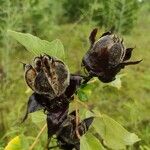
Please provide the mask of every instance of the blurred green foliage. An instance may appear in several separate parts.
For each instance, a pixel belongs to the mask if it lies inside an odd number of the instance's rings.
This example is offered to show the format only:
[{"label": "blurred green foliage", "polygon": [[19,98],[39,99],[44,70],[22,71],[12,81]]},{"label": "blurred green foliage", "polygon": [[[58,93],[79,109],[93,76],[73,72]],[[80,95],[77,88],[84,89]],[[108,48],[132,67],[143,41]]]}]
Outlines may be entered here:
[{"label": "blurred green foliage", "polygon": [[[72,73],[82,68],[80,66],[82,57],[89,47],[88,38],[90,32],[95,26],[99,25],[101,34],[106,29],[115,24],[116,30],[122,33],[127,33],[129,28],[130,34],[124,36],[124,40],[127,46],[136,46],[133,57],[133,59],[143,58],[143,62],[136,66],[127,67],[122,73],[127,74],[121,78],[122,86],[119,90],[114,87],[100,83],[96,83],[93,85],[94,89],[86,101],[86,104],[97,109],[102,113],[108,114],[130,131],[136,133],[141,138],[141,142],[127,148],[128,149],[133,149],[148,150],[150,146],[150,100],[150,73],[149,66],[150,48],[149,44],[150,40],[148,33],[150,29],[150,4],[148,0],[146,1],[138,2],[134,0],[129,1],[125,0],[118,1],[109,1],[107,8],[100,7],[98,0],[89,2],[89,7],[83,7],[81,2],[81,7],[78,11],[77,3],[73,5],[69,0],[58,1],[46,0],[26,0],[22,1],[18,0],[0,0],[0,119],[0,149],[4,148],[10,139],[14,138],[17,135],[21,135],[26,140],[25,145],[30,145],[33,143],[34,139],[45,122],[43,120],[37,124],[33,118],[33,116],[29,116],[28,120],[23,124],[19,124],[25,112],[27,99],[31,93],[26,92],[27,87],[24,81],[22,64],[19,62],[31,62],[33,56],[22,47],[9,37],[6,31],[10,29],[23,32],[27,32],[46,40],[51,41],[57,38],[61,40],[64,46],[66,55],[66,61]],[[45,130],[36,146],[36,150],[41,150],[45,145],[47,136]],[[102,14],[99,11],[99,7],[105,9]],[[71,17],[75,13],[77,10],[77,16]],[[121,11],[122,17],[115,14],[119,15]],[[100,23],[105,20],[105,24]],[[126,9],[122,9],[123,5]],[[137,15],[137,23],[135,20]],[[75,12],[68,12],[71,11],[75,10]],[[69,20],[70,17],[74,20]],[[103,1],[100,2],[105,6],[104,5]],[[82,106],[79,107],[84,110]]]},{"label": "blurred green foliage", "polygon": [[75,0],[69,1],[71,0],[66,0],[63,6],[65,10],[65,14],[67,18],[67,21],[73,22],[78,20],[83,17],[81,16],[86,16],[84,20],[89,21],[89,20],[95,22],[95,24],[101,26],[99,27],[104,27],[108,29],[114,28],[115,31],[125,34],[129,33],[132,29],[136,20],[139,6],[139,2],[136,0],[85,0],[81,0],[73,1]]},{"label": "blurred green foliage", "polygon": [[120,32],[118,33],[126,34],[133,30],[132,29],[136,20],[138,13],[137,15],[139,4],[140,3],[136,0],[99,0],[95,5],[98,7],[93,10],[93,18],[97,23],[98,25],[103,26],[109,29],[109,28],[113,27],[115,31]]}]

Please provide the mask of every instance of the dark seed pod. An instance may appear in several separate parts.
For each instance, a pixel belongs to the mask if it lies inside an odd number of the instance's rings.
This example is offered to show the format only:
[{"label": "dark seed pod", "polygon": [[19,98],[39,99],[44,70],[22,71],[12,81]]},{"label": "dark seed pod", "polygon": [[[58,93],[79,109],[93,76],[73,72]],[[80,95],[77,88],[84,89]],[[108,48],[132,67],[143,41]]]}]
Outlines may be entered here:
[{"label": "dark seed pod", "polygon": [[48,134],[48,138],[50,138],[55,134],[57,133],[60,128],[60,126],[67,117],[68,111],[69,106],[67,104],[67,106],[58,110],[54,112],[50,112],[52,113],[48,112],[47,115],[47,120]]},{"label": "dark seed pod", "polygon": [[129,60],[131,57],[133,48],[128,48],[126,49],[123,43],[123,40],[121,40],[115,35],[110,32],[103,33],[99,40],[97,42],[95,39],[97,31],[97,29],[94,29],[91,33],[89,38],[90,42],[91,43],[90,48],[83,58],[82,61],[82,66],[84,66],[89,73],[89,76],[93,77],[94,76],[98,77],[102,82],[110,82],[114,80],[117,73],[126,66],[128,65],[132,65],[137,64],[141,62],[141,60],[137,61],[126,61]]},{"label": "dark seed pod", "polygon": [[48,96],[52,99],[56,97],[58,97],[63,94],[67,87],[68,87],[70,78],[70,74],[68,69],[66,65],[61,61],[55,58],[51,57],[47,55],[43,55],[45,56],[36,57],[33,62],[33,66],[28,64],[26,65],[25,66],[25,79],[28,85],[32,90],[36,92],[36,93],[50,95]]},{"label": "dark seed pod", "polygon": [[89,128],[91,124],[93,121],[94,117],[87,118],[83,120],[83,121],[79,123],[77,127],[76,126],[76,117],[78,117],[74,114],[76,114],[75,111],[71,113],[70,113],[60,126],[58,132],[57,131],[56,135],[58,142],[58,144],[61,149],[68,150],[72,150],[73,148],[77,150],[81,149],[80,148],[80,140],[78,136],[77,135],[77,131],[76,133],[77,129],[80,136],[81,136],[86,133],[86,132]]}]

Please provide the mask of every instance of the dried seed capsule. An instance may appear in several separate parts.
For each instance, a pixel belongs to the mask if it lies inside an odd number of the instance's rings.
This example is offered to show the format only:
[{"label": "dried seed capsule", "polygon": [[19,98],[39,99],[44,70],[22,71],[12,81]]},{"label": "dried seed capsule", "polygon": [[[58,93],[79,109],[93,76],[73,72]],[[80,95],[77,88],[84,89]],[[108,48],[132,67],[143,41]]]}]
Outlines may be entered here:
[{"label": "dried seed capsule", "polygon": [[93,121],[94,117],[90,117],[85,119],[76,126],[76,116],[77,118],[75,111],[71,112],[73,113],[70,113],[60,126],[58,132],[57,131],[56,135],[58,142],[60,148],[66,150],[72,150],[73,148],[77,150],[81,149],[80,148],[80,140],[77,135],[77,132],[76,132],[78,129],[78,132],[80,135],[81,136],[86,133],[90,126]]},{"label": "dried seed capsule", "polygon": [[25,65],[25,79],[29,87],[34,91],[40,94],[48,94],[51,98],[52,99],[56,97],[58,97],[64,93],[69,84],[70,78],[70,74],[68,69],[66,65],[61,61],[55,58],[51,57],[47,55],[42,55],[44,56],[36,57],[35,58],[33,62],[33,67],[30,65]]},{"label": "dried seed capsule", "polygon": [[121,40],[115,35],[110,32],[103,33],[99,40],[95,42],[96,32],[97,34],[97,29],[94,29],[91,33],[89,38],[90,42],[91,43],[90,48],[85,55],[82,60],[82,66],[84,66],[89,73],[89,76],[93,77],[94,76],[98,77],[102,82],[110,82],[114,80],[117,73],[126,66],[129,65],[137,64],[141,62],[141,60],[137,61],[126,61],[130,59],[130,56],[131,58],[133,48],[128,48],[126,49],[123,43],[123,40]]}]

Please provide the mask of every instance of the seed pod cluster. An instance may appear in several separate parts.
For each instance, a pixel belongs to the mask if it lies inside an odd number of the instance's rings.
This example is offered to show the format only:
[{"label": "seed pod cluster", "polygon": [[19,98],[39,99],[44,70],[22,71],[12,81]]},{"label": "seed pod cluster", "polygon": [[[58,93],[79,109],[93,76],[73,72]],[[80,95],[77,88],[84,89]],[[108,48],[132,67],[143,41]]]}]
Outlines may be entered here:
[{"label": "seed pod cluster", "polygon": [[[25,72],[25,80],[27,84],[33,91],[32,95],[29,97],[26,114],[23,120],[24,122],[27,118],[29,113],[32,113],[41,109],[43,109],[47,116],[48,136],[49,140],[55,133],[57,136],[58,142],[58,146],[61,148],[68,150],[68,147],[70,147],[70,150],[73,148],[79,149],[80,148],[75,146],[78,145],[79,147],[80,140],[77,138],[75,130],[76,130],[75,121],[75,115],[74,113],[70,114],[68,114],[69,104],[72,99],[73,99],[73,95],[76,91],[76,89],[80,86],[82,79],[82,77],[78,75],[74,75],[69,73],[67,66],[61,61],[55,58],[51,57],[47,55],[42,55],[44,56],[35,57],[33,61],[33,65],[28,64],[24,64]],[[83,120],[77,127],[80,130],[85,130],[80,134],[82,135],[86,132],[89,127],[91,123]],[[65,137],[64,139],[64,130],[66,131],[65,135],[67,135],[66,139]],[[93,121],[93,118],[91,118],[91,122]],[[76,142],[72,142],[74,139]],[[65,125],[68,124],[67,126]]]},{"label": "seed pod cluster", "polygon": [[86,133],[93,121],[94,117],[86,118],[77,124],[78,117],[75,110],[72,113],[68,114],[69,107],[69,103],[74,99],[74,93],[75,95],[78,88],[86,83],[93,77],[98,77],[100,81],[105,83],[110,82],[114,80],[117,73],[126,66],[129,65],[137,64],[141,61],[128,61],[131,57],[133,48],[125,48],[123,41],[111,32],[107,32],[103,34],[98,41],[95,40],[97,29],[94,29],[91,33],[89,38],[91,44],[89,49],[82,59],[82,66],[87,70],[88,74],[87,76],[74,74],[70,73],[65,63],[58,59],[53,57],[46,54],[34,58],[33,64],[24,64],[25,72],[25,80],[27,84],[33,91],[33,92],[29,98],[27,107],[27,111],[23,121],[27,120],[28,114],[43,109],[47,117],[48,136],[49,140],[55,134],[58,143],[58,147],[65,150],[71,150],[73,149],[80,150],[80,140],[79,136],[81,136]]}]

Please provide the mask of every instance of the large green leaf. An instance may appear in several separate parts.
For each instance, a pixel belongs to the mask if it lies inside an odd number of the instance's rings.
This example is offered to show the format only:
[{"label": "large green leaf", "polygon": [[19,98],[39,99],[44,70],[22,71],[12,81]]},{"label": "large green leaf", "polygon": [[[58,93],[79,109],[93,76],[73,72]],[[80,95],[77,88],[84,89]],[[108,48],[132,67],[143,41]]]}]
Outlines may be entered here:
[{"label": "large green leaf", "polygon": [[132,145],[138,141],[140,140],[136,134],[128,132],[126,129],[117,122],[108,116],[104,114],[99,117],[95,118],[94,123],[93,121],[93,126],[97,132],[98,133],[99,133],[102,138],[107,146],[111,148],[116,150],[117,149],[123,149],[127,146],[125,145]]},{"label": "large green leaf", "polygon": [[47,40],[42,40],[39,38],[28,33],[23,33],[10,30],[8,30],[8,34],[18,41],[20,43],[30,52],[35,53],[33,54],[37,55],[45,53],[49,55],[54,56],[61,59],[64,59],[65,55],[64,53],[64,49],[63,45],[59,39],[57,39],[51,42],[45,41]]},{"label": "large green leaf", "polygon": [[34,124],[38,124],[44,122],[45,122],[46,118],[46,115],[42,112],[44,111],[37,111],[33,113],[31,113],[32,122],[36,123]]},{"label": "large green leaf", "polygon": [[82,137],[81,136],[80,143],[80,149],[83,150],[105,150],[105,149],[100,142],[96,137],[89,133],[87,133],[87,134]]}]

